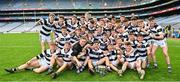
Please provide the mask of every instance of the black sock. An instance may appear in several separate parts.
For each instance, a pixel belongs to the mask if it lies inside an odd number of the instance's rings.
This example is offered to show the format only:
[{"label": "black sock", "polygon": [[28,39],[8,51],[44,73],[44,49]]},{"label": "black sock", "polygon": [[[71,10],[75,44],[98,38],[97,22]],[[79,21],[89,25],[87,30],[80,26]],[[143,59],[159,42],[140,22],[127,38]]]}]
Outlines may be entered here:
[{"label": "black sock", "polygon": [[12,68],[12,71],[17,71],[18,68]]}]

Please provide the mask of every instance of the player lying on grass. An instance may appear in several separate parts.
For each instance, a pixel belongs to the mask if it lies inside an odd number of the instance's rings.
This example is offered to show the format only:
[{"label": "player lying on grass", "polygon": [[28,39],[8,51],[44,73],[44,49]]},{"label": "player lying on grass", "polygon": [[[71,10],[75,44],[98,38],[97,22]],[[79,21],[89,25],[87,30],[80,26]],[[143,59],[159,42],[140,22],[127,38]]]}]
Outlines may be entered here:
[{"label": "player lying on grass", "polygon": [[125,45],[125,51],[123,57],[124,55],[124,62],[121,70],[122,74],[126,71],[127,68],[134,69],[138,70],[137,71],[140,75],[140,79],[144,79],[145,73],[145,71],[141,69],[141,60],[139,59],[139,55],[137,51],[135,50],[137,49],[132,48],[132,44],[130,42],[126,42]]},{"label": "player lying on grass", "polygon": [[49,68],[50,64],[50,60],[53,53],[54,54],[56,50],[56,45],[53,43],[50,44],[50,49],[48,49],[38,55],[34,57],[30,60],[26,62],[26,63],[19,66],[15,68],[6,69],[4,70],[10,73],[12,73],[22,71],[26,69],[29,69],[35,72],[36,73],[41,73],[45,71]]}]

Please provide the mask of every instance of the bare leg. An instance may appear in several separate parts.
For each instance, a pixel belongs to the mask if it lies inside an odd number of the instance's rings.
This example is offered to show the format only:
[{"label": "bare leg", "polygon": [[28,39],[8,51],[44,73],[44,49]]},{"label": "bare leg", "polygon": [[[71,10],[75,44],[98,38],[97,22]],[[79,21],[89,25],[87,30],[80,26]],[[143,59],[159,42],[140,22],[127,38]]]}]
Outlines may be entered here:
[{"label": "bare leg", "polygon": [[42,66],[40,67],[32,70],[36,73],[41,73],[47,70],[48,68],[49,67]]}]

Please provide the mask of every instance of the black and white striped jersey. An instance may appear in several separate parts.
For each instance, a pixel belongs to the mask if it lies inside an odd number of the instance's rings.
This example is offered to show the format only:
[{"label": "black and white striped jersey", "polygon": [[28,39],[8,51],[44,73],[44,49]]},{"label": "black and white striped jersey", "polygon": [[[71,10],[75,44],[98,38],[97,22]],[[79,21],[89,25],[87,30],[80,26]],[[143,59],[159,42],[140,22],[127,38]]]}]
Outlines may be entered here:
[{"label": "black and white striped jersey", "polygon": [[73,51],[74,50],[70,49],[66,52],[65,53],[65,49],[62,49],[57,55],[56,53],[57,57],[62,57],[62,59],[66,62],[70,62],[71,60],[72,55],[71,57],[71,55]]},{"label": "black and white striped jersey", "polygon": [[58,23],[53,26],[54,28],[53,29],[55,36],[55,38],[59,37],[59,35],[61,32],[62,25],[63,26],[65,26],[65,23],[64,23],[61,25]]},{"label": "black and white striped jersey", "polygon": [[[136,47],[138,54],[139,52],[139,56],[142,57],[146,57],[147,55],[147,47],[149,46],[147,42],[148,41],[143,40],[145,41],[139,42],[137,40],[136,46],[137,44],[137,49]],[[141,46],[138,46],[139,45]]]},{"label": "black and white striped jersey", "polygon": [[78,42],[81,36],[78,36],[75,34],[71,36],[71,43],[75,43]]},{"label": "black and white striped jersey", "polygon": [[[152,34],[156,36],[159,36],[160,34],[164,34],[164,28],[159,25],[155,25],[154,27],[150,29],[150,34]],[[165,39],[165,37],[162,39],[154,39],[157,40],[161,40]]]},{"label": "black and white striped jersey", "polygon": [[107,47],[110,42],[110,40],[105,41],[102,39],[98,40],[100,41],[100,49],[105,50],[107,50]]},{"label": "black and white striped jersey", "polygon": [[40,34],[46,36],[50,36],[51,30],[52,32],[53,24],[52,22],[51,24],[49,19],[42,18],[44,19],[40,19],[41,21],[40,22],[42,26],[40,30]]},{"label": "black and white striped jersey", "polygon": [[97,50],[92,49],[88,49],[88,54],[90,58],[90,59],[97,60],[101,59],[101,58],[105,57],[102,50],[101,49]]},{"label": "black and white striped jersey", "polygon": [[61,49],[63,49],[63,47],[65,43],[66,42],[70,42],[71,38],[69,34],[63,35],[64,34],[60,34],[58,38],[56,39],[57,43],[57,47]]},{"label": "black and white striped jersey", "polygon": [[123,32],[125,33],[118,33],[118,35],[117,36],[122,39],[123,42],[128,40],[128,32]]},{"label": "black and white striped jersey", "polygon": [[88,32],[93,33],[97,30],[95,29],[97,28],[93,27],[88,26],[87,30],[88,28]]},{"label": "black and white striped jersey", "polygon": [[67,31],[70,32],[74,31],[75,29],[79,27],[78,23],[72,24],[71,20],[67,20]]},{"label": "black and white striped jersey", "polygon": [[50,60],[53,53],[52,53],[50,49],[48,49],[46,50],[40,54],[36,56],[37,59],[41,59],[45,60],[45,61],[49,66],[50,64]]},{"label": "black and white striped jersey", "polygon": [[139,55],[137,51],[138,50],[133,49],[130,54],[126,54],[128,53],[125,51],[124,52],[123,57],[126,62],[134,62],[139,59]]},{"label": "black and white striped jersey", "polygon": [[115,50],[111,51],[109,51],[108,55],[109,61],[116,61],[117,59],[117,51]]},{"label": "black and white striped jersey", "polygon": [[103,33],[103,32],[96,35],[94,35],[94,39],[99,41],[99,40],[103,38]]}]

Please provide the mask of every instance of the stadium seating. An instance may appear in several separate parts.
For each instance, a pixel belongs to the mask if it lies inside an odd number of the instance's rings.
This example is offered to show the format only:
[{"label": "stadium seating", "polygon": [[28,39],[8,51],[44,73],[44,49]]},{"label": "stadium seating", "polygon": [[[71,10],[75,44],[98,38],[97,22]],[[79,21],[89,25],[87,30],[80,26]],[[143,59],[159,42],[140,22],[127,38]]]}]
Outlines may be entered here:
[{"label": "stadium seating", "polygon": [[86,12],[90,12],[92,15],[98,18],[105,16],[113,15],[119,18],[119,16],[124,15],[127,17],[131,17],[131,14],[134,13],[140,17],[141,18],[146,18],[150,16],[156,16],[157,18],[158,23],[164,26],[170,24],[174,25],[175,23],[175,27],[178,28],[179,24],[177,24],[180,20],[178,19],[180,16],[176,15],[178,11],[180,8],[180,1],[178,0],[135,0],[137,1],[131,0],[1,0],[0,3],[0,8],[1,6],[0,13],[0,32],[24,32],[28,31],[33,32],[37,31],[40,27],[34,28],[31,27],[33,26],[35,21],[39,20],[39,18],[46,18],[51,11],[57,15],[63,15],[67,17],[71,16],[75,13],[78,17],[78,18]]}]

